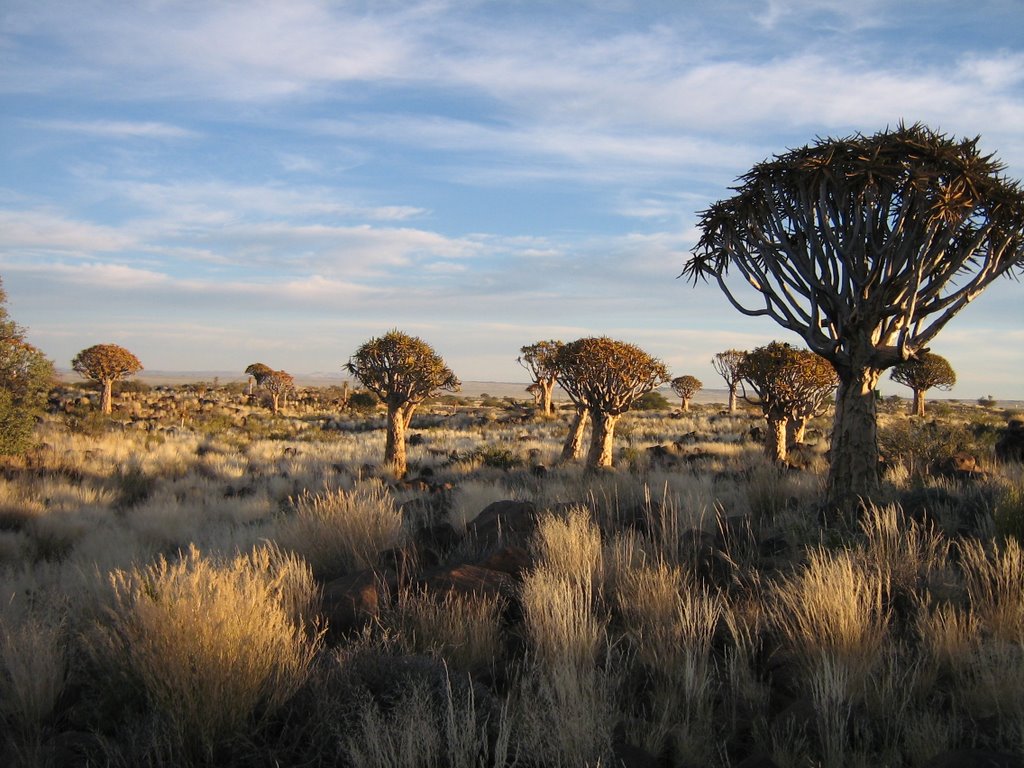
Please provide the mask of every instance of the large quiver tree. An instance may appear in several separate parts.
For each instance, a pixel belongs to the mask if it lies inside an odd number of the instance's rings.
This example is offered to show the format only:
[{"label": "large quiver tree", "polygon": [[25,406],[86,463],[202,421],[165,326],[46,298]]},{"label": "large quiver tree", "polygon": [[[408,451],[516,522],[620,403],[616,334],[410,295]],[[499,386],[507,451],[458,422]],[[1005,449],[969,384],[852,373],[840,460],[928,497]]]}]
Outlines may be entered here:
[{"label": "large quiver tree", "polygon": [[922,418],[925,413],[925,392],[930,389],[950,390],[956,383],[956,373],[947,359],[939,355],[926,351],[918,355],[915,359],[897,364],[889,375],[892,380],[912,389],[914,396],[911,413]]},{"label": "large quiver tree", "polygon": [[263,363],[258,362],[248,365],[244,372],[250,377],[248,391],[249,396],[253,394],[253,381],[258,386],[262,387],[267,378],[274,373],[274,369]]},{"label": "large quiver tree", "polygon": [[552,394],[556,379],[556,366],[557,353],[564,343],[556,340],[548,340],[521,347],[517,362],[529,372],[538,391],[541,413],[546,416],[550,416],[554,414]]},{"label": "large quiver tree", "polygon": [[711,361],[713,368],[723,379],[727,385],[728,391],[728,411],[735,414],[737,405],[737,392],[740,381],[739,368],[743,361],[745,353],[740,350],[731,349],[714,355]]},{"label": "large quiver tree", "polygon": [[428,397],[442,390],[457,391],[462,384],[431,346],[422,339],[394,330],[382,336],[370,339],[359,348],[345,366],[346,370],[383,401],[387,408],[387,434],[384,460],[400,478],[406,471],[406,452],[405,433],[416,407]]},{"label": "large quiver tree", "polygon": [[956,140],[917,124],[872,135],[823,140],[760,163],[740,179],[735,195],[701,212],[702,235],[682,273],[692,279],[714,279],[732,305],[746,315],[767,317],[802,337],[810,349],[832,362],[840,379],[833,432],[828,494],[830,504],[848,509],[878,488],[878,446],[874,391],[882,371],[916,356],[960,310],[998,277],[1021,267],[1024,256],[1024,196],[1018,183],[1002,177],[1003,165],[978,150],[978,139]]},{"label": "large quiver tree", "polygon": [[101,413],[109,415],[112,411],[112,386],[114,382],[128,378],[144,368],[135,355],[128,350],[116,344],[98,344],[80,351],[72,360],[72,368],[84,377],[99,382],[102,388],[101,405]]},{"label": "large quiver tree", "polygon": [[592,438],[587,460],[588,467],[607,467],[612,465],[612,449],[615,427],[619,419],[639,397],[651,391],[670,378],[665,364],[634,345],[604,337],[597,338],[591,337],[565,344],[558,353],[556,369],[559,383],[580,411],[589,412],[592,420]]},{"label": "large quiver tree", "polygon": [[272,413],[278,415],[282,402],[283,397],[286,405],[287,398],[295,389],[294,377],[285,371],[272,371],[262,377],[260,383],[261,388],[265,389],[270,396]]}]

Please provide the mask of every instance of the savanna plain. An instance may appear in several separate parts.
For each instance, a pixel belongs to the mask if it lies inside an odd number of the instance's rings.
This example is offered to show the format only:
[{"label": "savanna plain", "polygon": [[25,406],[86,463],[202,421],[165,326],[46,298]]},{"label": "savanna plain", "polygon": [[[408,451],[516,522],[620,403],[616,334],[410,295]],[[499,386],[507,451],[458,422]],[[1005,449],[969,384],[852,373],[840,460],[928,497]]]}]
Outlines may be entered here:
[{"label": "savanna plain", "polygon": [[87,384],[56,389],[29,452],[5,460],[0,487],[0,639],[4,765],[180,766],[880,766],[1019,765],[1024,753],[1024,470],[1019,460],[998,460],[995,443],[1023,425],[1020,412],[990,404],[930,401],[925,418],[908,415],[906,401],[879,403],[879,431],[886,466],[881,494],[847,520],[821,514],[830,416],[816,418],[783,467],[765,457],[760,411],[698,402],[685,413],[664,402],[624,414],[616,433],[614,468],[595,471],[558,459],[573,410],[541,417],[527,398],[449,395],[426,401],[409,425],[409,473],[399,479],[382,467],[384,416],[370,401],[358,407],[332,387],[304,388],[275,416],[241,385],[123,383],[110,418],[99,415]]}]

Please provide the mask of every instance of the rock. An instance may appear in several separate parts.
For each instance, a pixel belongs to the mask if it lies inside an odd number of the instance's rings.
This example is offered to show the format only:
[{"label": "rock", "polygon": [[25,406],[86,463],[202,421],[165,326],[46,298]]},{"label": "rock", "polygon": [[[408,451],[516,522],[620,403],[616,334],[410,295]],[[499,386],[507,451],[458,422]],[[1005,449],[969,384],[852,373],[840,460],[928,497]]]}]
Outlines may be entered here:
[{"label": "rock", "polygon": [[346,575],[324,584],[321,614],[328,622],[328,635],[330,639],[338,639],[343,635],[361,628],[378,616],[381,609],[387,601],[390,593],[397,590],[397,575],[389,572],[375,572],[372,568]]},{"label": "rock", "polygon": [[448,568],[437,570],[425,575],[421,583],[429,593],[442,597],[454,593],[465,596],[490,597],[500,597],[513,594],[514,588],[513,579],[507,574],[479,566],[464,564]]},{"label": "rock", "polygon": [[933,468],[933,474],[956,480],[965,481],[982,480],[987,478],[987,474],[980,467],[975,457],[969,453],[961,451],[946,459],[937,462]]},{"label": "rock", "polygon": [[494,546],[510,536],[528,537],[536,528],[537,520],[537,509],[532,502],[524,501],[504,500],[491,503],[475,518],[467,525],[467,531],[475,535],[481,544]]},{"label": "rock", "polygon": [[495,551],[482,561],[478,563],[480,567],[506,574],[517,579],[532,565],[532,559],[528,551],[522,546],[510,545]]},{"label": "rock", "polygon": [[927,762],[922,768],[1020,768],[1021,762],[1017,756],[980,750],[955,750],[938,755]]}]

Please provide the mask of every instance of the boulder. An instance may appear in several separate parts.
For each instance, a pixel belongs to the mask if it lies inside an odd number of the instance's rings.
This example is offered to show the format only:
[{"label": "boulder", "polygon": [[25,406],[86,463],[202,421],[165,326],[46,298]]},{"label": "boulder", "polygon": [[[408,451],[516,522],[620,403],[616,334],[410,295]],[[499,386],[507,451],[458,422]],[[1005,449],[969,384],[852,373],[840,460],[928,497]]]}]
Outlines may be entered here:
[{"label": "boulder", "polygon": [[537,527],[537,510],[533,502],[525,501],[504,500],[491,503],[475,518],[467,526],[467,531],[475,535],[481,544],[495,546],[502,540],[511,536],[520,537],[528,537]]},{"label": "boulder", "polygon": [[327,623],[329,639],[335,640],[348,633],[360,629],[379,615],[381,609],[387,603],[390,594],[397,590],[397,576],[391,572],[368,569],[349,574],[327,582],[324,586],[321,612]]},{"label": "boulder", "polygon": [[477,564],[480,567],[506,574],[514,578],[519,579],[525,571],[529,569],[532,564],[532,559],[527,549],[521,546],[509,545],[493,552]]},{"label": "boulder", "polygon": [[429,593],[441,597],[454,593],[465,596],[488,597],[499,597],[512,595],[514,591],[514,581],[508,574],[475,565],[464,564],[435,570],[424,575],[420,585]]}]

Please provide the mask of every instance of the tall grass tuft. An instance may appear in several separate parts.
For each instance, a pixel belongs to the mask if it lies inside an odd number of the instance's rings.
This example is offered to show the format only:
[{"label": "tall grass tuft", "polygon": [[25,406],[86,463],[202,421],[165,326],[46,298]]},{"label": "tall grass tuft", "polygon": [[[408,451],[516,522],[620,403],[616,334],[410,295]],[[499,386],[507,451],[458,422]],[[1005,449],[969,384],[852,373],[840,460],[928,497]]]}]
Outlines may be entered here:
[{"label": "tall grass tuft", "polygon": [[359,481],[352,490],[336,490],[315,494],[305,492],[293,500],[294,514],[282,520],[279,527],[278,540],[282,546],[301,555],[310,565],[318,576],[329,577],[376,566],[377,554],[400,544],[403,535],[402,516],[385,484],[379,479]]},{"label": "tall grass tuft", "polygon": [[984,627],[997,639],[1008,642],[1024,644],[1024,551],[1016,539],[1008,538],[1002,546],[994,543],[991,553],[987,552],[980,541],[971,539],[965,540],[960,544],[961,562],[965,584],[972,607]]},{"label": "tall grass tuft", "polygon": [[305,680],[322,640],[322,633],[309,633],[302,617],[312,613],[316,595],[310,570],[302,561],[267,546],[222,562],[204,556],[193,546],[175,563],[162,558],[149,566],[110,574],[113,596],[109,624],[101,628],[100,660],[117,676],[125,673],[143,689],[149,702],[164,721],[174,748],[195,756],[212,755],[215,744],[241,732],[259,710],[270,713],[289,699]]},{"label": "tall grass tuft", "polygon": [[856,554],[847,550],[832,552],[825,549],[810,550],[807,564],[802,570],[777,586],[775,603],[770,609],[775,624],[779,627],[790,646],[809,665],[812,673],[821,658],[825,656],[847,667],[851,692],[863,692],[869,676],[878,659],[888,629],[889,613],[883,608],[882,597],[888,586],[880,573],[867,571],[859,564]]},{"label": "tall grass tuft", "polygon": [[6,620],[0,623],[0,657],[3,663],[0,685],[2,709],[16,727],[30,739],[38,735],[41,725],[53,712],[65,686],[68,668],[65,625],[62,621],[30,616],[10,626]]}]

